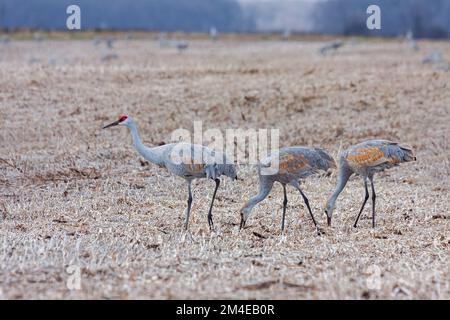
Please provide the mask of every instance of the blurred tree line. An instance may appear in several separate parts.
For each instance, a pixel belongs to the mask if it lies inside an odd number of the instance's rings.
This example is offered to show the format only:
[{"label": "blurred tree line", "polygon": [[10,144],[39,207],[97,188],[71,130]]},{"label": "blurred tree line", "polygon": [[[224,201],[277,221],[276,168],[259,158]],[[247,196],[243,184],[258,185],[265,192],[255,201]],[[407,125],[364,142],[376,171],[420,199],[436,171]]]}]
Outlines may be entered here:
[{"label": "blurred tree line", "polygon": [[80,6],[81,10],[82,29],[136,29],[193,32],[194,31],[209,31],[212,26],[223,32],[251,30],[253,26],[250,19],[245,18],[238,1],[232,0],[109,0],[105,1],[99,0],[0,0],[0,28],[11,29],[23,27],[45,29],[65,29],[67,16],[66,11],[67,6],[74,4]]},{"label": "blurred tree line", "polygon": [[[12,29],[21,27],[43,29],[66,29],[66,7],[71,4],[79,5],[81,9],[82,29],[136,29],[169,31],[204,32],[214,27],[221,32],[262,31],[278,31],[285,30],[331,34],[396,36],[406,34],[409,30],[417,37],[441,38],[450,36],[450,0],[276,0],[106,0],[0,0],[0,28]],[[367,7],[372,4],[380,5],[382,30],[368,30],[366,26]]]}]

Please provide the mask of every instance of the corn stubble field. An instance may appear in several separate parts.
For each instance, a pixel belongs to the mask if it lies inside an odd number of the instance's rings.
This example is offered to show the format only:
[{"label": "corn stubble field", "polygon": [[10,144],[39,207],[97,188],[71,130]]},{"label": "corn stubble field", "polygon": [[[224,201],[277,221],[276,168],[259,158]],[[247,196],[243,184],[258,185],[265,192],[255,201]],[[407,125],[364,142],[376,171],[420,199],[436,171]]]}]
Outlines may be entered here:
[{"label": "corn stubble field", "polygon": [[[110,50],[103,44],[96,46],[89,40],[15,40],[0,46],[0,239],[0,297],[8,299],[59,298],[133,299],[137,298],[190,299],[206,298],[293,299],[343,298],[368,299],[450,298],[449,142],[450,104],[450,72],[420,62],[425,54],[439,49],[450,60],[450,43],[421,41],[421,51],[414,51],[400,40],[360,40],[326,56],[317,53],[324,41],[224,40],[192,40],[188,49],[181,54],[171,47],[159,47],[158,42],[150,39],[127,40],[124,36]],[[219,190],[213,215],[217,232],[209,233],[206,215],[214,186],[213,181],[197,180],[194,184],[194,201],[189,233],[182,229],[187,197],[185,181],[143,160],[133,149],[128,130],[123,126],[101,131],[102,125],[114,121],[120,112],[134,116],[147,146],[170,142],[172,131],[178,128],[192,129],[194,120],[203,120],[203,128],[280,128],[280,146],[311,145],[324,147],[336,158],[339,150],[368,138],[383,138],[401,142],[414,147],[418,160],[376,176],[378,227],[371,229],[369,204],[357,229],[351,228],[364,196],[361,178],[353,178],[338,200],[332,228],[327,228],[323,205],[334,189],[337,175],[314,177],[302,183],[316,217],[325,233],[318,237],[299,193],[288,187],[287,228],[281,236],[282,187],[276,184],[271,195],[253,210],[245,230],[239,232],[239,211],[244,201],[257,192],[256,169],[250,166],[239,166],[240,181],[225,180]],[[70,266],[80,267],[81,289],[68,290]]]}]

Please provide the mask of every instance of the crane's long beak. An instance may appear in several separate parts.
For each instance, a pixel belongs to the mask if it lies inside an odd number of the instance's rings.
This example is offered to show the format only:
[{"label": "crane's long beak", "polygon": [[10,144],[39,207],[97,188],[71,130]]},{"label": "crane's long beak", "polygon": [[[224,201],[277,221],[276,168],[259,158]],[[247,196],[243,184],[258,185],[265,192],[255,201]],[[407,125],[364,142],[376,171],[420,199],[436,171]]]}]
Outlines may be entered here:
[{"label": "crane's long beak", "polygon": [[114,122],[107,125],[102,128],[103,129],[104,129],[114,126],[118,125],[120,122],[119,120],[115,121]]},{"label": "crane's long beak", "polygon": [[328,217],[327,215],[327,221],[328,227],[331,227],[331,217]]}]

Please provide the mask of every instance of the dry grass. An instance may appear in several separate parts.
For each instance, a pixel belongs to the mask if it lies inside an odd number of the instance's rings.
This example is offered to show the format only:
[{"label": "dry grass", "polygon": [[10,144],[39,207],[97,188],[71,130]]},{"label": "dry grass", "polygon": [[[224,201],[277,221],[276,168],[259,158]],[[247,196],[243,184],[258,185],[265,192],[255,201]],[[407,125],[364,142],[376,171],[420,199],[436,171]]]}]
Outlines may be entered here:
[{"label": "dry grass", "polygon": [[[319,42],[192,41],[187,52],[179,54],[172,48],[159,48],[156,42],[144,39],[115,42],[117,58],[103,63],[100,58],[109,52],[103,45],[96,47],[88,40],[16,41],[0,46],[0,262],[0,298],[266,298],[274,299],[325,298],[450,298],[450,264],[449,175],[450,74],[419,61],[430,50],[441,50],[450,62],[450,43],[423,41],[421,52],[412,52],[405,43],[378,41],[350,45],[327,57],[318,56]],[[351,227],[363,196],[361,180],[352,180],[338,201],[334,226],[321,236],[317,236],[300,197],[290,188],[286,233],[280,236],[282,187],[276,186],[271,196],[255,208],[245,231],[238,233],[238,211],[243,201],[257,191],[254,169],[241,167],[238,174],[245,180],[234,184],[227,180],[219,191],[215,211],[216,234],[208,231],[206,212],[213,189],[213,182],[199,180],[194,187],[194,204],[189,233],[182,231],[183,212],[186,202],[185,186],[182,180],[141,161],[130,145],[131,138],[124,127],[102,132],[99,128],[120,113],[130,113],[138,121],[144,141],[150,145],[168,141],[173,130],[180,127],[191,129],[194,120],[204,120],[204,128],[280,128],[283,145],[321,145],[336,155],[339,149],[367,138],[377,137],[398,140],[414,146],[419,160],[377,176],[378,202],[378,227],[372,231],[368,208],[357,230]],[[322,206],[334,187],[336,176],[308,179],[304,185],[317,219],[325,226]],[[69,265],[81,267],[81,289],[70,291],[66,286]],[[367,285],[373,264],[380,267],[380,290],[371,290]]]}]

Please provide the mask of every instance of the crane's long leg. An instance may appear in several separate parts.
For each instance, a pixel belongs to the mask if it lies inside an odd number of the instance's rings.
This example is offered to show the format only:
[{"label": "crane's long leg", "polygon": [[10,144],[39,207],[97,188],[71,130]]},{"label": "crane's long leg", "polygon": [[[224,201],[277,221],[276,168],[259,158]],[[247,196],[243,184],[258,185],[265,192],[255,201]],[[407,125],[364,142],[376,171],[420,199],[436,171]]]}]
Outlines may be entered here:
[{"label": "crane's long leg", "polygon": [[188,228],[189,219],[190,215],[191,208],[193,197],[192,198],[191,185],[192,181],[190,179],[188,182],[187,180],[188,186],[188,203],[185,220],[185,230],[189,229]]},{"label": "crane's long leg", "polygon": [[362,212],[369,197],[369,195],[367,183],[367,179],[365,176],[364,181],[365,193],[365,197],[362,205],[358,215],[355,222],[353,226],[354,227],[356,228],[360,217]]},{"label": "crane's long leg", "polygon": [[315,226],[317,229],[317,224],[312,212],[312,211],[310,207],[308,198],[306,196],[298,186],[298,189],[301,195],[302,196],[305,203],[309,212]]},{"label": "crane's long leg", "polygon": [[216,178],[215,181],[215,188],[212,199],[210,207],[208,214],[208,222],[210,229],[211,231],[213,227],[212,213],[212,210],[214,202],[216,195],[216,193],[219,187],[220,183],[220,179]]},{"label": "crane's long leg", "polygon": [[312,211],[310,207],[308,198],[306,196],[303,192],[300,187],[299,182],[294,180],[294,181],[291,182],[291,185],[297,189],[300,193],[306,205],[311,217],[316,228],[317,230],[318,228],[318,227],[315,219],[313,215]]},{"label": "crane's long leg", "polygon": [[372,227],[375,228],[375,205],[376,195],[373,180],[373,176],[372,176],[368,178],[370,178],[372,193]]},{"label": "crane's long leg", "polygon": [[287,199],[286,186],[287,185],[283,184],[284,197],[283,206],[282,222],[281,229],[282,233],[284,230],[285,222],[285,218],[286,210],[288,201]]}]

